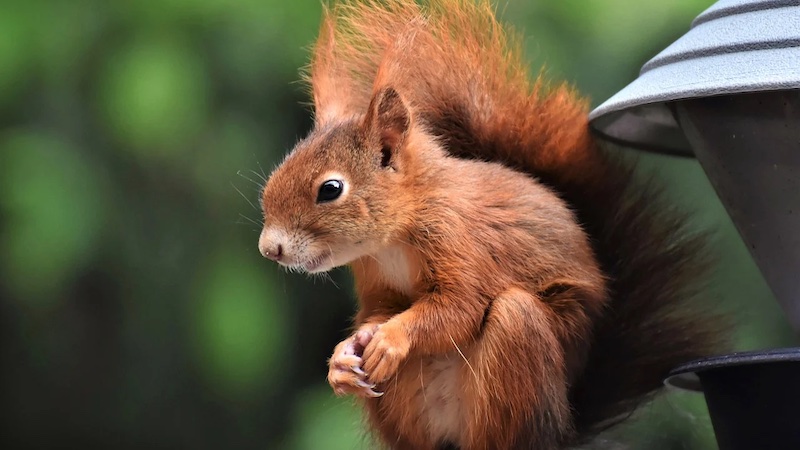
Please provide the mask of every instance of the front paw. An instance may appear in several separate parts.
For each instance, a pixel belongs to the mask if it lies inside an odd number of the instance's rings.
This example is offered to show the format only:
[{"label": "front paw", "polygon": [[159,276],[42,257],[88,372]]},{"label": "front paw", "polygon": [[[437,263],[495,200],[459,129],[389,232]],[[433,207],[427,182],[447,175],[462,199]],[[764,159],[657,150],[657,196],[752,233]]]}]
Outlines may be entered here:
[{"label": "front paw", "polygon": [[395,375],[401,364],[408,356],[410,345],[406,334],[400,326],[388,322],[377,329],[363,353],[363,368],[370,382],[376,384],[383,382]]},{"label": "front paw", "polygon": [[379,397],[383,393],[375,391],[375,385],[369,382],[362,368],[363,363],[362,356],[365,348],[373,337],[374,327],[363,327],[349,338],[339,343],[336,347],[332,356],[329,361],[328,381],[336,395],[342,396],[350,394],[362,397]]}]

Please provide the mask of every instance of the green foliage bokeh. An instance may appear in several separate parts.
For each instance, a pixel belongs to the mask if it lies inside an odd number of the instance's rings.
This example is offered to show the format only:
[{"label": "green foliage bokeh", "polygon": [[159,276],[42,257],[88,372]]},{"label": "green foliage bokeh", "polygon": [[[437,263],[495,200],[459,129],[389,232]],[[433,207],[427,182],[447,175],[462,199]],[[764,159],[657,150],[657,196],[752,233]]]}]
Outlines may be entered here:
[{"label": "green foliage bokeh", "polygon": [[[325,384],[326,357],[344,333],[354,308],[346,273],[337,270],[328,283],[282,272],[256,254],[260,213],[254,204],[264,176],[311,124],[298,74],[317,29],[321,6],[318,0],[136,0],[7,0],[0,3],[0,352],[2,356],[3,440],[15,447],[343,449],[370,448],[353,401],[334,398]],[[501,2],[499,14],[522,30],[533,70],[546,65],[549,76],[572,81],[597,104],[633,79],[644,62],[687,30],[692,18],[712,3],[708,0],[650,1],[629,0],[541,0]],[[740,324],[735,346],[744,349],[778,346],[792,341],[786,323],[696,161],[643,154],[641,169],[665,180],[675,201],[696,212],[698,224],[716,230],[720,262],[707,301],[735,312]],[[638,449],[715,448],[702,397],[673,392],[642,410],[641,418],[612,436]]]}]

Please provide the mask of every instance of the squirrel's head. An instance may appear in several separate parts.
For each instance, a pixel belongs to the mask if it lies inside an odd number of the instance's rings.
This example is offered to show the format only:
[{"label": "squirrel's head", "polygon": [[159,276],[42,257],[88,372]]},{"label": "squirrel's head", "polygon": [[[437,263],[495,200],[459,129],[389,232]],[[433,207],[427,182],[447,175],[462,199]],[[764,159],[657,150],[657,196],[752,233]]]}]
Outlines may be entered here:
[{"label": "squirrel's head", "polygon": [[407,219],[406,212],[413,198],[406,173],[413,161],[414,136],[410,111],[398,93],[393,88],[384,88],[374,96],[365,114],[340,121],[318,122],[309,136],[298,144],[279,167],[271,174],[262,193],[264,224],[258,243],[259,250],[266,257],[288,268],[311,273],[324,272],[380,250],[401,232]]}]

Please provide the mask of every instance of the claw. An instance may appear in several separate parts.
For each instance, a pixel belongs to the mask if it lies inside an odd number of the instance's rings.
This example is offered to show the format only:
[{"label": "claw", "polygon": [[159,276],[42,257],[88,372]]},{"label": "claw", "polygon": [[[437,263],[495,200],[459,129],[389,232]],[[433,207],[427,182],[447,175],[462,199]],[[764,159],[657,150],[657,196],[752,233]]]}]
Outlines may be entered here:
[{"label": "claw", "polygon": [[367,383],[361,380],[357,380],[356,383],[359,387],[365,388],[374,389],[376,385]]},{"label": "claw", "polygon": [[353,372],[362,377],[366,377],[366,373],[359,367],[355,366],[351,366],[350,369]]},{"label": "claw", "polygon": [[366,390],[367,395],[373,398],[381,397],[384,393],[385,392],[379,392],[375,390],[376,385],[374,384],[369,384],[364,382],[360,380],[359,380],[355,383],[360,387],[365,388]]}]

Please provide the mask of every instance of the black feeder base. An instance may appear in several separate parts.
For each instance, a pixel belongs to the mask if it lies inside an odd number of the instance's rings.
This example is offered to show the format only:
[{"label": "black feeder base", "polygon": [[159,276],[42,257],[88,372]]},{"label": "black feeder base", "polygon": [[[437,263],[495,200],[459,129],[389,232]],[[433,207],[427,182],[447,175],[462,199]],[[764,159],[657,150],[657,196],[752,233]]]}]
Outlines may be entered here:
[{"label": "black feeder base", "polygon": [[800,347],[759,352],[745,352],[713,357],[692,362],[674,369],[665,381],[668,386],[703,392],[708,408],[720,450],[791,450],[800,449]]}]

